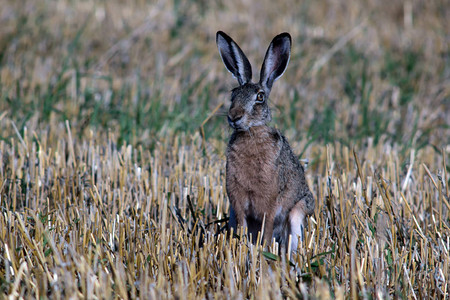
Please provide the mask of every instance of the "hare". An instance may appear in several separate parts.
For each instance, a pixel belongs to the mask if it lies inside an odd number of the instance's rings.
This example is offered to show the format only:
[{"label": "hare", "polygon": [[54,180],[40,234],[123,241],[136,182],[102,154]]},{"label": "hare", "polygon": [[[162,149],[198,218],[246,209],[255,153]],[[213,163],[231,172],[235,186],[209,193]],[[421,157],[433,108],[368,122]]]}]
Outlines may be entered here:
[{"label": "hare", "polygon": [[264,220],[263,237],[269,245],[274,237],[283,246],[288,248],[289,235],[292,235],[291,251],[296,251],[298,244],[298,238],[303,239],[303,233],[306,216],[313,214],[315,205],[313,196],[305,180],[304,169],[293,152],[287,140],[280,131],[267,125],[271,120],[271,113],[268,103],[270,92],[274,82],[285,72],[290,58],[291,38],[288,33],[283,33],[276,36],[269,45],[261,70],[259,83],[251,83],[252,69],[248,59],[239,46],[225,32],[217,31],[216,40],[220,55],[225,66],[238,81],[239,85],[231,91],[231,105],[228,112],[228,123],[234,129],[226,149],[226,189],[231,205],[229,226],[236,230],[237,226],[245,226],[252,235],[254,242]]}]

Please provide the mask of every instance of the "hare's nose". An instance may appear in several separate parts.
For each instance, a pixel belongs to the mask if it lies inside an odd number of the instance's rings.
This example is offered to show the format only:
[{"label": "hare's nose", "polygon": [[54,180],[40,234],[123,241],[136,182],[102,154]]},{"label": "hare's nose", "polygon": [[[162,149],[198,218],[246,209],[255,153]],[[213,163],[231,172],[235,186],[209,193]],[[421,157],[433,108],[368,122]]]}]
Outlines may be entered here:
[{"label": "hare's nose", "polygon": [[239,116],[232,119],[232,118],[229,117],[231,116],[227,116],[228,122],[231,127],[235,128],[236,126],[240,119],[241,121],[242,117],[243,116]]}]

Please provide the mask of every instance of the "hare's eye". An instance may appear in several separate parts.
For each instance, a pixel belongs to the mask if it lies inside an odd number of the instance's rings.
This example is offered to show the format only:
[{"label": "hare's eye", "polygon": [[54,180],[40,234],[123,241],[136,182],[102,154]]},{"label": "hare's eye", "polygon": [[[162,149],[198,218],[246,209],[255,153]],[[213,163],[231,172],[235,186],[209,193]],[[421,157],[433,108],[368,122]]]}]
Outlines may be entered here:
[{"label": "hare's eye", "polygon": [[264,92],[258,92],[257,94],[256,101],[257,103],[261,103],[264,102]]}]

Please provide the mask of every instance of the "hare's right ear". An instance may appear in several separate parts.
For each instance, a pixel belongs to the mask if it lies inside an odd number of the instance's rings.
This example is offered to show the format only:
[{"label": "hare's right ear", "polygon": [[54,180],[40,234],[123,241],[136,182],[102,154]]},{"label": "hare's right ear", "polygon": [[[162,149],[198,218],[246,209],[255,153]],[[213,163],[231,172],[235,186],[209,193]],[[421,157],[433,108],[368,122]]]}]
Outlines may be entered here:
[{"label": "hare's right ear", "polygon": [[251,81],[252,74],[252,70],[249,61],[243,52],[240,48],[228,35],[221,31],[218,31],[216,35],[216,41],[219,51],[221,57],[223,62],[226,67],[233,75],[238,81],[241,86]]}]

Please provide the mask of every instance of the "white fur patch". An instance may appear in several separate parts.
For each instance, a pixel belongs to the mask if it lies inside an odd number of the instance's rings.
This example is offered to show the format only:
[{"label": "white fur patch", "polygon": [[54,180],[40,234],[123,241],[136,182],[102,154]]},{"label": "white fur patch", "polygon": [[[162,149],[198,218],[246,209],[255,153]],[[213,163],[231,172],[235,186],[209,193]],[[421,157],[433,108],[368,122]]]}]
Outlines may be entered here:
[{"label": "white fur patch", "polygon": [[291,244],[291,251],[296,251],[298,246],[298,243],[299,239],[303,241],[304,237],[303,236],[304,226],[305,214],[301,211],[297,209],[293,209],[289,214],[291,234],[292,235]]},{"label": "white fur patch", "polygon": [[270,77],[270,75],[273,71],[274,59],[274,55],[272,51],[273,47],[273,44],[270,44],[268,51],[267,51],[269,54],[266,61],[265,62],[265,68],[264,72],[266,76],[266,79]]},{"label": "white fur patch", "polygon": [[243,83],[246,83],[245,73],[245,69],[243,61],[239,51],[235,43],[231,43],[233,53],[236,59],[237,66],[238,68],[238,72],[239,76]]}]

